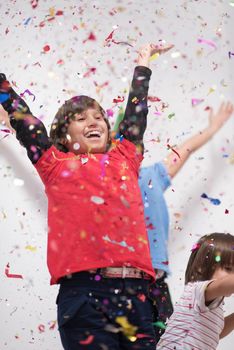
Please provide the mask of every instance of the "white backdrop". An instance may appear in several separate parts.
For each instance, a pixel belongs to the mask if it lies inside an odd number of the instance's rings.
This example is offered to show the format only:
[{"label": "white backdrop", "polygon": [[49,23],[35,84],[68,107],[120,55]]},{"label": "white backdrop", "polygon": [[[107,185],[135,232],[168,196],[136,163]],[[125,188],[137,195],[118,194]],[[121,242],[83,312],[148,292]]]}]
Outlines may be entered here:
[{"label": "white backdrop", "polygon": [[[147,0],[123,1],[112,0],[94,1],[54,1],[38,0],[38,6],[33,9],[30,1],[6,0],[0,7],[0,24],[1,62],[0,68],[16,86],[16,90],[21,93],[28,89],[35,97],[35,101],[26,91],[24,95],[34,114],[42,119],[48,129],[55,113],[64,100],[76,94],[87,94],[97,99],[105,109],[112,109],[115,115],[110,118],[112,125],[122,103],[115,107],[112,100],[120,96],[126,98],[138,47],[144,43],[164,40],[175,45],[173,51],[152,62],[153,73],[150,86],[150,95],[159,97],[166,105],[161,115],[156,114],[156,106],[160,112],[160,103],[150,102],[148,130],[145,140],[146,149],[145,164],[161,160],[168,153],[167,144],[175,145],[207,126],[207,106],[217,107],[222,100],[233,99],[234,45],[233,34],[234,0],[180,1]],[[47,206],[43,187],[33,167],[27,159],[25,152],[12,135],[8,135],[1,130],[0,135],[0,332],[0,350],[60,350],[61,346],[57,330],[55,301],[57,286],[49,287],[49,275],[46,268]],[[233,225],[234,211],[233,189],[234,183],[234,116],[219,133],[205,146],[191,157],[166,194],[171,218],[170,254],[172,275],[169,279],[173,300],[177,299],[183,288],[183,276],[192,244],[204,233],[217,231],[234,233]],[[234,339],[234,333],[220,342],[219,349],[232,350]],[[203,192],[222,201],[217,207],[200,196]],[[23,279],[7,278],[4,271],[9,262],[10,273],[22,274]],[[226,300],[225,309],[227,313],[234,312],[234,297]],[[115,28],[113,36],[115,42],[105,46],[104,41]],[[196,107],[192,107],[191,102],[193,98],[205,100]]]}]

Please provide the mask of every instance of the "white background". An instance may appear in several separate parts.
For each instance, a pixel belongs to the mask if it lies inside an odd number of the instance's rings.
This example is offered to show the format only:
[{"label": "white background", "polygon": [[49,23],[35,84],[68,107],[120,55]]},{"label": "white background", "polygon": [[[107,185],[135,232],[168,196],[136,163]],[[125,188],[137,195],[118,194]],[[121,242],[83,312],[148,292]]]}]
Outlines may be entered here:
[{"label": "white background", "polygon": [[[16,90],[22,94],[27,88],[36,96],[35,101],[26,92],[25,97],[34,114],[42,119],[48,129],[55,113],[64,100],[82,93],[96,98],[105,109],[113,108],[114,116],[111,120],[112,125],[122,103],[114,107],[112,100],[120,96],[127,96],[137,50],[143,43],[164,40],[175,45],[173,51],[152,62],[151,66],[153,73],[150,85],[150,95],[160,97],[168,106],[160,116],[155,114],[157,103],[151,103],[145,144],[147,149],[145,163],[151,163],[159,160],[167,155],[167,144],[176,145],[207,126],[207,113],[204,108],[211,105],[216,109],[222,100],[233,100],[234,55],[229,58],[228,52],[234,52],[233,30],[234,16],[234,4],[232,0],[186,1],[141,0],[129,1],[106,0],[100,1],[39,1],[38,6],[33,10],[30,1],[8,0],[0,4],[1,71],[6,73],[9,80],[17,85]],[[0,131],[0,341],[0,350],[61,350],[57,326],[52,330],[56,315],[55,301],[58,286],[49,287],[49,275],[46,267],[47,205],[43,187],[23,148],[19,145],[14,136]],[[203,234],[216,231],[233,233],[234,203],[233,196],[234,176],[234,122],[232,118],[208,144],[194,154],[175,179],[166,194],[171,219],[170,234],[170,258],[172,274],[169,280],[174,302],[183,290],[183,276],[192,244]],[[234,333],[220,342],[219,349],[233,350]],[[23,275],[23,279],[12,279],[5,276],[6,263],[10,263],[10,272]],[[105,40],[115,27],[114,39],[122,44],[104,45]],[[203,193],[222,201],[218,207],[199,196]],[[227,314],[234,311],[234,297],[226,299],[225,309]],[[191,98],[205,99],[196,108],[191,106]],[[96,72],[86,76],[89,67],[96,67]],[[50,45],[50,50],[46,53],[42,52],[45,45]],[[107,82],[106,86],[96,90],[95,83],[101,85]],[[86,41],[92,31],[96,39]],[[59,10],[63,11],[63,16],[54,15]],[[199,43],[198,38],[209,41]],[[171,118],[167,117],[172,113],[176,114]],[[44,27],[39,26],[44,20]],[[230,212],[225,214],[225,208]]]}]

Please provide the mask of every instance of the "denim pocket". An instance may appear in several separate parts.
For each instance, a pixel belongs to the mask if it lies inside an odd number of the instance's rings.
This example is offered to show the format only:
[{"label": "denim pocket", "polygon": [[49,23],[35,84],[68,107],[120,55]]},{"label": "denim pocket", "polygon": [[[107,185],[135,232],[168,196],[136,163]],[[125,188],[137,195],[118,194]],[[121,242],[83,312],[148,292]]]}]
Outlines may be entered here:
[{"label": "denim pocket", "polygon": [[84,304],[87,303],[87,296],[84,294],[78,295],[80,294],[66,295],[61,295],[61,293],[59,293],[56,302],[58,305],[58,312],[57,310],[58,316],[58,324],[59,328],[70,322],[79,311]]}]

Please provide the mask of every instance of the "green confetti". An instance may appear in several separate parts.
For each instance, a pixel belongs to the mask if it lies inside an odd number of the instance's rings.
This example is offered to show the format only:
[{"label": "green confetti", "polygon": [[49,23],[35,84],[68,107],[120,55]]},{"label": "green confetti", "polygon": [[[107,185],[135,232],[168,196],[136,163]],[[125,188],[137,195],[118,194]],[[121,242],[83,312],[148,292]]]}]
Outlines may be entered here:
[{"label": "green confetti", "polygon": [[166,327],[165,323],[161,321],[156,321],[158,322],[154,322],[153,325],[158,327],[162,329],[166,329]]},{"label": "green confetti", "polygon": [[175,115],[175,113],[172,113],[168,115],[168,119],[172,119]]}]

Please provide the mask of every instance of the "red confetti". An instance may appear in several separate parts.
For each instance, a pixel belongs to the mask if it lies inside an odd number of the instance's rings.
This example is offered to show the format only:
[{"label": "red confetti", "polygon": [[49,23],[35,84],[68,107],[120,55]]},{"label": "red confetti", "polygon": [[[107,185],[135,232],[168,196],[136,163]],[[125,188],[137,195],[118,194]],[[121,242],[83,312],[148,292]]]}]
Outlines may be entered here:
[{"label": "red confetti", "polygon": [[168,149],[172,150],[179,158],[181,158],[178,152],[174,149],[168,144],[167,145]]},{"label": "red confetti", "polygon": [[94,336],[93,335],[90,335],[86,338],[88,339],[83,340],[82,339],[79,343],[83,345],[87,345],[93,342]]},{"label": "red confetti", "polygon": [[143,294],[139,294],[138,293],[137,298],[143,302],[145,302],[146,298],[147,297]]},{"label": "red confetti", "polygon": [[62,10],[58,10],[55,15],[58,16],[59,16],[63,15],[63,11]]},{"label": "red confetti", "polygon": [[50,46],[49,45],[45,45],[43,48],[43,51],[46,52],[50,51]]},{"label": "red confetti", "polygon": [[64,61],[61,59],[57,61],[57,64],[62,65],[64,64]]},{"label": "red confetti", "polygon": [[113,99],[113,103],[117,103],[124,102],[125,99],[123,95],[121,98],[119,95],[117,99]]},{"label": "red confetti", "polygon": [[229,210],[227,209],[225,209],[225,214],[229,214]]},{"label": "red confetti", "polygon": [[9,271],[10,267],[9,262],[6,266],[5,271],[5,275],[9,278],[16,278],[23,279],[23,276],[18,274],[11,274]]},{"label": "red confetti", "polygon": [[148,96],[148,101],[153,102],[160,102],[161,100],[161,99],[155,96],[156,97],[152,96]]},{"label": "red confetti", "polygon": [[83,43],[86,43],[88,41],[95,41],[96,39],[95,35],[91,32],[88,37],[88,39],[87,37],[84,41],[83,39]]}]

